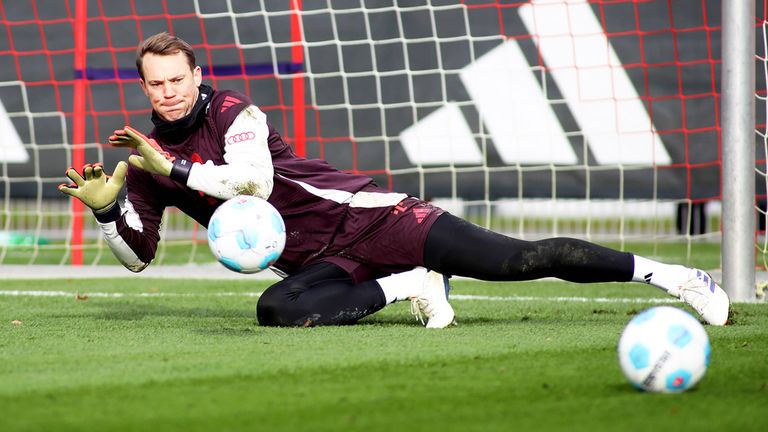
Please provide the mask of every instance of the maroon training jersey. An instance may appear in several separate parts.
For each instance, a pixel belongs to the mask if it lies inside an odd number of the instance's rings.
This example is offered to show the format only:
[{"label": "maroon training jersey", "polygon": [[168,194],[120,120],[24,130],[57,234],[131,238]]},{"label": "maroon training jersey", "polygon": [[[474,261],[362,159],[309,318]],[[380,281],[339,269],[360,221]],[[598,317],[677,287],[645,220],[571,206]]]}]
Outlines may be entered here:
[{"label": "maroon training jersey", "polygon": [[[274,128],[269,124],[268,144],[274,170],[274,185],[268,201],[275,206],[285,220],[287,236],[286,247],[275,267],[290,274],[332,249],[339,249],[358,240],[362,230],[338,230],[344,220],[348,205],[340,198],[363,190],[388,193],[374,186],[372,179],[366,176],[341,172],[323,160],[301,158],[296,156]],[[117,222],[118,233],[142,262],[149,263],[153,258],[160,238],[159,231],[162,214],[166,207],[174,206],[206,227],[213,212],[224,201],[203,194],[167,177],[152,174],[130,165],[127,180],[127,199],[128,213],[124,213]],[[201,163],[211,161],[216,165],[224,165],[224,135],[237,116],[252,103],[248,97],[233,91],[213,91],[205,118],[185,140],[177,144],[164,143],[154,129],[151,134],[166,151],[176,158]],[[136,215],[141,221],[141,230],[133,229],[126,219]],[[383,218],[387,212],[370,212],[372,218]],[[377,220],[365,220],[362,224],[373,223]]]}]

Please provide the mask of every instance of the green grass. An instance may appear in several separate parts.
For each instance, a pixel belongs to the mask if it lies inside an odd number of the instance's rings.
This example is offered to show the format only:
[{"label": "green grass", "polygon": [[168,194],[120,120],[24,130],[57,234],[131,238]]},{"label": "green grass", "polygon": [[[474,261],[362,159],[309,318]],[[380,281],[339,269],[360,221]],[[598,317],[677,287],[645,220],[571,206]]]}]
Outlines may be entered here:
[{"label": "green grass", "polygon": [[[518,301],[454,300],[460,325],[443,330],[426,330],[415,323],[405,303],[395,304],[353,326],[286,329],[260,328],[253,318],[256,298],[245,294],[264,290],[265,282],[229,281],[180,281],[148,279],[3,281],[2,290],[48,290],[72,292],[65,297],[0,296],[0,430],[88,431],[147,430],[386,431],[637,430],[768,431],[765,406],[768,390],[768,304],[738,304],[733,307],[733,326],[707,328],[713,347],[712,362],[706,376],[694,390],[678,395],[641,394],[625,382],[614,351],[621,330],[633,315],[652,303],[553,301],[551,297],[576,296],[649,299],[660,295],[654,289],[636,284],[579,285],[557,282],[498,284],[456,281],[454,293],[501,296],[533,296],[541,299]],[[97,297],[94,292],[127,294],[123,297]],[[92,293],[87,299],[75,300],[76,293]]]}]

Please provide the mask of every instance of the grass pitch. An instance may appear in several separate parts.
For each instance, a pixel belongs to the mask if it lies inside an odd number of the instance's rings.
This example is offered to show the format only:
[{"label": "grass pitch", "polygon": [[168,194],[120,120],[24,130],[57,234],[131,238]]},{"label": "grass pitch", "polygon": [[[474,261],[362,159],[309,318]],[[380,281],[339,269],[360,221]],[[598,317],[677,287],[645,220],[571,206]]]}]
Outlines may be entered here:
[{"label": "grass pitch", "polygon": [[768,304],[738,304],[733,307],[733,326],[706,328],[713,346],[712,362],[706,376],[694,390],[678,395],[644,394],[633,389],[622,377],[615,351],[620,331],[636,312],[669,298],[639,283],[578,285],[558,282],[499,284],[455,281],[453,293],[459,326],[441,330],[422,329],[409,313],[407,303],[397,303],[353,326],[279,329],[259,327],[254,318],[255,295],[269,283],[244,281],[182,281],[146,279],[3,281],[0,302],[0,430],[112,431],[127,430],[403,431],[630,430],[768,431]]}]

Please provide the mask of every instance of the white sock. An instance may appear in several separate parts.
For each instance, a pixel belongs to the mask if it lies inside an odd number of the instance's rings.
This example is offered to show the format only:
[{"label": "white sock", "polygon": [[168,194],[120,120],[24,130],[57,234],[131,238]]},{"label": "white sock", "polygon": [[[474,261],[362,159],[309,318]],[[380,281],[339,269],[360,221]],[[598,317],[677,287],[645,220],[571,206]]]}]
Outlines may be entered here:
[{"label": "white sock", "polygon": [[666,264],[651,260],[640,256],[634,255],[634,268],[633,281],[647,283],[655,286],[667,291],[670,295],[677,296],[680,286],[687,281],[689,273],[691,269],[681,265],[674,265]]},{"label": "white sock", "polygon": [[420,267],[416,267],[412,270],[403,272],[384,277],[376,280],[384,293],[386,300],[386,305],[398,301],[404,300],[417,295],[421,292],[427,269]]}]

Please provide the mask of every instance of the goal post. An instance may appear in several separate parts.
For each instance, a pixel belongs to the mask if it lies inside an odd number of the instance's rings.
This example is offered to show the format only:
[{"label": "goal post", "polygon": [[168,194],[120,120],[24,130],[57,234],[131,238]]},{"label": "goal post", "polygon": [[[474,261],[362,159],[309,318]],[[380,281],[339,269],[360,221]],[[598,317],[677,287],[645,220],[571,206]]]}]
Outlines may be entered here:
[{"label": "goal post", "polygon": [[722,1],[722,131],[723,230],[722,251],[723,285],[733,301],[755,301],[755,230],[756,226],[755,195],[755,38],[755,0]]}]

